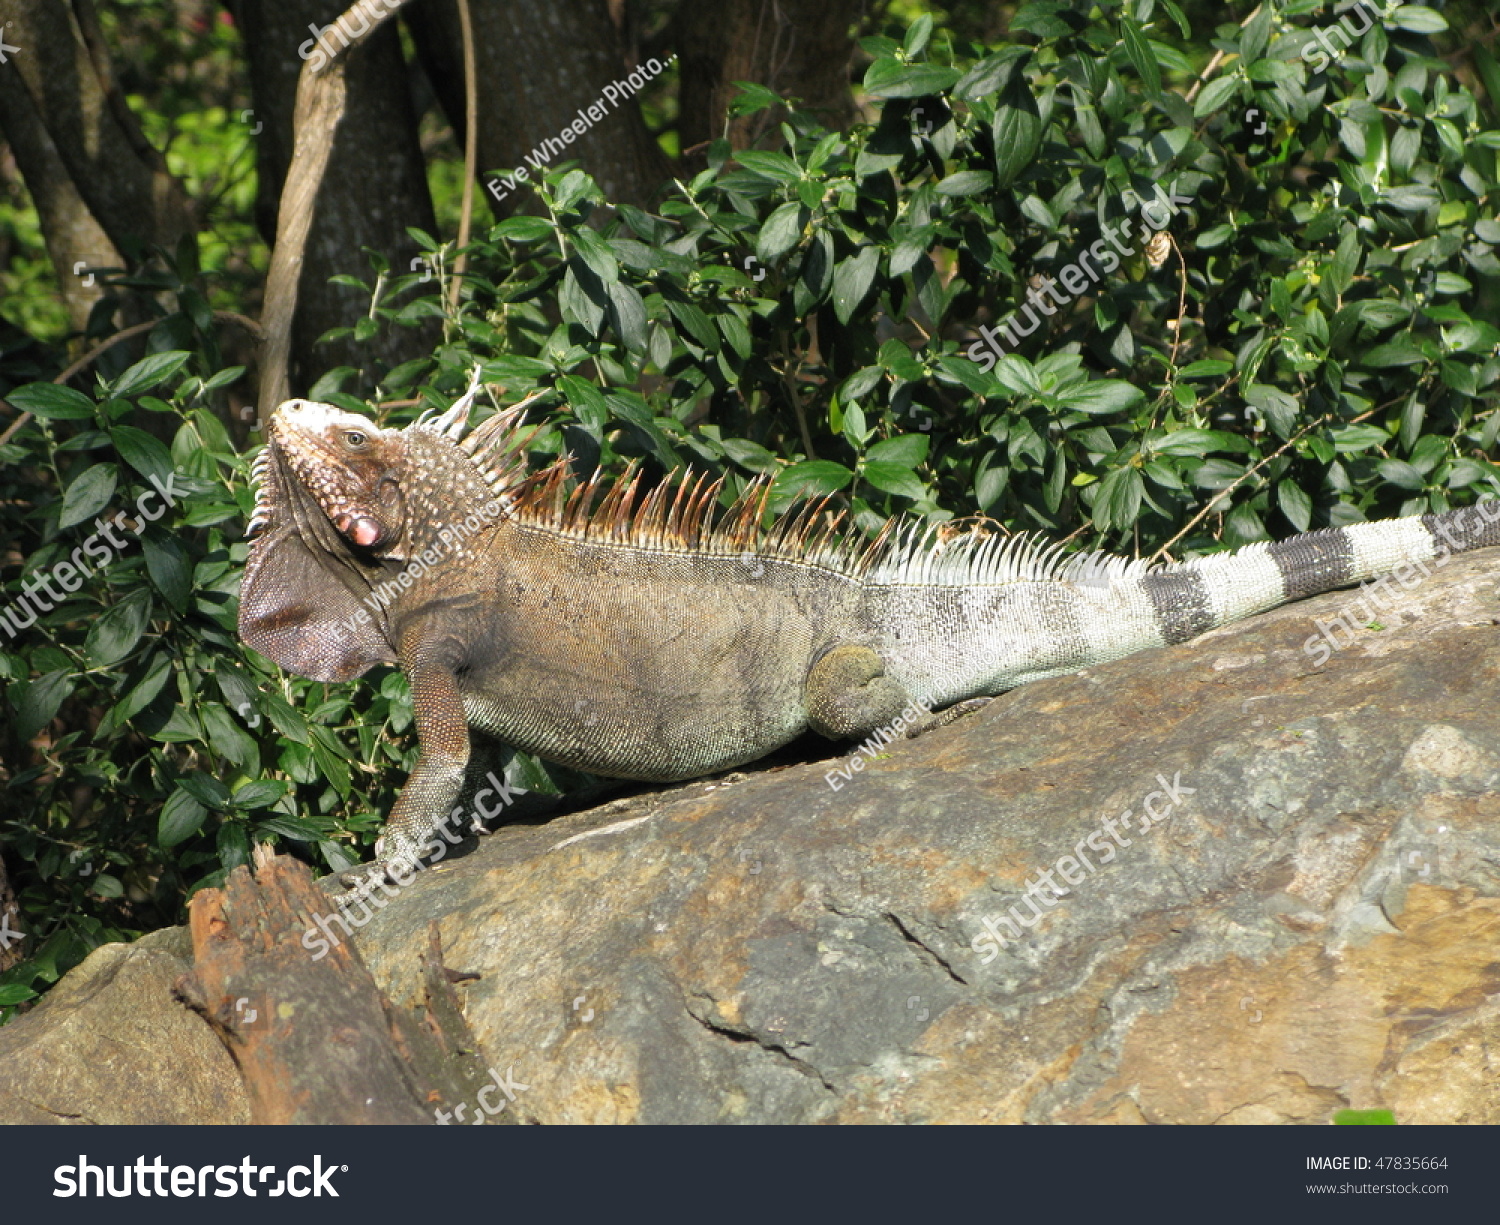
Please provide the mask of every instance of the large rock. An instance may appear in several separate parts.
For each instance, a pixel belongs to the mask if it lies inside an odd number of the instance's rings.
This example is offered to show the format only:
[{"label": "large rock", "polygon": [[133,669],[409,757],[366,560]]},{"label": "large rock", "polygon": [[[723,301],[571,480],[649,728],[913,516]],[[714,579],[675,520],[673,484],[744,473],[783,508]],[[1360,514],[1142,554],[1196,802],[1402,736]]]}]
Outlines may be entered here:
[{"label": "large rock", "polygon": [[[1382,628],[1333,629],[1344,650],[1320,651],[1314,624],[1356,604],[1352,591],[1301,603],[1197,641],[1013,692],[951,727],[892,746],[856,770],[848,758],[767,770],[635,796],[588,812],[497,831],[473,854],[426,870],[354,935],[377,981],[396,1002],[416,1002],[428,920],[440,920],[446,964],[480,976],[459,989],[491,1067],[525,1086],[506,1117],[545,1122],[1315,1122],[1342,1107],[1391,1107],[1400,1122],[1500,1122],[1500,717],[1493,699],[1500,676],[1494,554],[1453,561],[1378,614]],[[147,1091],[170,1093],[183,1073],[180,1053],[166,1082]]]},{"label": "large rock", "polygon": [[172,999],[172,985],[191,965],[191,945],[184,927],[152,933],[132,944],[109,943],[97,949],[57,985],[36,1009],[0,1029],[0,1124],[127,1124],[248,1123],[248,1103],[233,1061],[204,1023]]}]

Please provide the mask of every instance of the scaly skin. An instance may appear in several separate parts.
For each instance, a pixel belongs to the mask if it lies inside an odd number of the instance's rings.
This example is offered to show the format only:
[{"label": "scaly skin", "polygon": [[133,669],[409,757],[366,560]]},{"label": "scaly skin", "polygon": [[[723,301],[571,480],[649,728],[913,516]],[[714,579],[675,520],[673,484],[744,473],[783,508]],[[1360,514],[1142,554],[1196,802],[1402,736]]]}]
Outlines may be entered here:
[{"label": "scaly skin", "polygon": [[917,732],[1019,684],[1175,642],[1289,601],[1386,573],[1398,565],[1500,542],[1500,525],[1476,509],[1319,532],[1160,569],[1092,556],[1056,563],[1028,541],[970,534],[940,541],[911,530],[862,549],[794,526],[761,531],[753,497],[728,513],[740,527],[708,527],[712,491],[652,511],[626,495],[592,513],[558,509],[560,471],[528,478],[520,467],[513,418],[494,419],[459,444],[468,398],[438,422],[389,431],[331,406],[290,400],[269,423],[252,549],[242,588],[240,630],[247,643],[290,670],[318,680],[349,679],[380,663],[397,663],[410,681],[421,754],[377,847],[377,868],[435,853],[437,825],[450,813],[464,781],[471,725],[541,758],[608,776],[654,781],[692,778],[756,760],[810,729],[834,739],[858,739],[890,724],[915,699],[939,713],[912,721]]}]

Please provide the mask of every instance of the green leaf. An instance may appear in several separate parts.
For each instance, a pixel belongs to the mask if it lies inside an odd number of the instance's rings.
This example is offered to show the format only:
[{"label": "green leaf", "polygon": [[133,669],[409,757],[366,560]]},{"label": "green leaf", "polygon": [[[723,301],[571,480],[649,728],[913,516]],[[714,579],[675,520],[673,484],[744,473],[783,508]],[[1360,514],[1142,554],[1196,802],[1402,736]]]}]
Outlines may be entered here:
[{"label": "green leaf", "polygon": [[957,69],[929,63],[906,64],[893,59],[876,59],[869,67],[863,81],[864,89],[870,96],[879,98],[916,97],[940,94],[959,81],[961,75]]},{"label": "green leaf", "polygon": [[206,819],[208,810],[184,790],[179,789],[173,792],[163,805],[159,819],[158,842],[164,848],[175,846],[197,833]]},{"label": "green leaf", "polygon": [[525,216],[515,216],[504,219],[493,227],[490,232],[492,240],[502,240],[514,242],[534,242],[554,235],[554,225],[544,218]]},{"label": "green leaf", "polygon": [[784,153],[746,150],[736,153],[735,160],[746,169],[759,176],[775,182],[795,182],[803,178],[803,172],[793,159]]},{"label": "green leaf", "polygon": [[1161,94],[1160,70],[1153,51],[1141,26],[1130,17],[1122,14],[1120,19],[1121,33],[1126,53],[1140,76],[1152,100],[1159,99]]},{"label": "green leaf", "polygon": [[772,485],[775,491],[794,500],[820,496],[836,492],[850,483],[854,477],[854,473],[843,465],[830,461],[813,460],[794,464],[782,470]]},{"label": "green leaf", "polygon": [[991,125],[996,167],[995,184],[999,187],[1009,186],[1022,171],[1033,162],[1040,147],[1042,132],[1042,124],[1036,102],[1024,78],[1017,74],[1008,84],[1001,98]]},{"label": "green leaf", "polygon": [[231,794],[227,787],[217,779],[202,771],[194,771],[177,779],[177,786],[195,800],[210,808],[222,810],[230,806]]},{"label": "green leaf", "polygon": [[201,708],[202,719],[209,742],[214,751],[234,763],[247,769],[258,765],[259,751],[255,741],[234,720],[225,708],[215,703],[204,703]]},{"label": "green leaf", "polygon": [[752,340],[749,330],[741,319],[730,311],[717,317],[717,324],[725,339],[736,354],[743,360],[749,360],[753,350]]},{"label": "green leaf", "polygon": [[1241,80],[1234,76],[1221,76],[1212,81],[1200,92],[1194,104],[1193,113],[1195,118],[1202,118],[1216,112],[1232,97],[1238,93],[1242,84]]},{"label": "green leaf", "polygon": [[927,491],[915,472],[902,463],[868,460],[861,466],[861,475],[872,485],[885,492],[918,500],[926,496]]},{"label": "green leaf", "polygon": [[1233,364],[1227,360],[1215,359],[1199,359],[1178,370],[1176,377],[1180,380],[1213,377],[1218,377],[1228,373],[1233,369]]},{"label": "green leaf", "polygon": [[831,288],[834,268],[833,241],[831,233],[825,230],[819,230],[805,252],[799,277],[793,287],[793,310],[801,317],[824,300]]},{"label": "green leaf", "polygon": [[644,302],[636,290],[622,281],[617,281],[608,286],[610,322],[621,342],[629,352],[640,353],[646,349],[648,339],[647,326],[648,322]]},{"label": "green leaf", "polygon": [[613,252],[606,241],[590,227],[583,226],[572,233],[572,239],[577,252],[584,262],[606,288],[619,279],[619,268]]},{"label": "green leaf", "polygon": [[1262,413],[1277,435],[1288,437],[1295,425],[1301,404],[1290,394],[1265,384],[1252,384],[1245,389],[1244,400]]},{"label": "green leaf", "polygon": [[5,394],[4,399],[16,408],[43,419],[88,419],[94,416],[95,405],[87,396],[71,388],[48,382],[30,384],[19,387]]},{"label": "green leaf", "polygon": [[1277,485],[1278,505],[1283,514],[1298,532],[1305,533],[1310,529],[1313,506],[1310,496],[1292,480],[1282,480]]},{"label": "green leaf", "polygon": [[142,545],[148,571],[153,582],[173,609],[179,613],[186,612],[192,589],[192,560],[184,544],[177,537],[150,529],[142,537]]},{"label": "green leaf", "polygon": [[152,601],[149,591],[138,589],[131,592],[117,604],[95,620],[87,632],[84,648],[85,656],[93,668],[108,668],[126,658],[138,645],[150,617]]},{"label": "green leaf", "polygon": [[172,458],[165,444],[153,436],[138,428],[126,425],[112,426],[108,431],[110,437],[121,457],[145,478],[154,477],[164,482],[174,469]]},{"label": "green leaf", "polygon": [[29,682],[22,682],[22,695],[16,707],[17,715],[13,729],[16,739],[23,743],[31,739],[56,717],[62,703],[72,690],[72,674],[65,669],[46,673]]},{"label": "green leaf", "polygon": [[315,825],[303,819],[285,815],[279,815],[256,822],[256,832],[272,832],[296,841],[308,842],[317,841],[324,835]]},{"label": "green leaf", "polygon": [[774,472],[778,466],[775,455],[761,445],[745,439],[725,439],[723,444],[725,452],[733,462],[754,472],[761,473]]},{"label": "green leaf", "polygon": [[563,375],[558,379],[557,386],[583,423],[593,432],[597,433],[603,430],[609,418],[609,408],[603,392],[591,382],[576,375]]},{"label": "green leaf", "polygon": [[1439,33],[1449,28],[1447,21],[1441,13],[1429,7],[1406,4],[1398,5],[1387,19],[1395,26],[1412,32],[1426,34]]},{"label": "green leaf", "polygon": [[111,384],[111,395],[118,397],[124,397],[150,390],[172,377],[193,355],[186,350],[172,350],[149,355],[127,369]]},{"label": "green leaf", "polygon": [[1102,414],[1127,411],[1145,399],[1144,393],[1138,388],[1121,380],[1094,380],[1057,397],[1059,406],[1093,414]]},{"label": "green leaf", "polygon": [[1008,46],[982,60],[969,69],[953,88],[953,95],[970,103],[996,94],[1002,90],[1016,68],[1032,54],[1031,48],[1024,46]]},{"label": "green leaf", "polygon": [[962,197],[978,194],[989,189],[993,182],[993,176],[985,171],[965,170],[954,173],[941,180],[937,185],[937,191],[939,195],[950,197]]},{"label": "green leaf", "polygon": [[903,49],[908,59],[914,59],[921,55],[929,41],[933,26],[933,16],[929,13],[922,13],[909,27],[903,45]]},{"label": "green leaf", "polygon": [[1393,458],[1378,461],[1376,468],[1384,480],[1401,488],[1413,491],[1423,491],[1426,486],[1426,481],[1422,474],[1408,462]]},{"label": "green leaf", "polygon": [[848,323],[854,311],[865,298],[879,268],[881,250],[877,245],[866,245],[837,265],[834,272],[832,287],[832,297],[835,313],[840,323]]},{"label": "green leaf", "polygon": [[1137,519],[1144,490],[1143,478],[1138,468],[1128,467],[1110,471],[1102,481],[1092,509],[1093,522],[1100,531],[1128,529]]},{"label": "green leaf", "polygon": [[1150,443],[1150,453],[1157,455],[1182,455],[1202,457],[1216,451],[1237,449],[1235,444],[1242,443],[1235,436],[1226,432],[1195,428],[1185,428],[1173,431]]},{"label": "green leaf", "polygon": [[132,718],[152,702],[162,690],[173,673],[173,660],[169,653],[159,651],[152,656],[149,665],[139,681],[133,685],[111,711],[109,716],[113,726],[117,726]]},{"label": "green leaf", "polygon": [[931,436],[925,433],[896,436],[874,444],[867,450],[865,458],[870,461],[894,462],[913,469],[926,460],[930,448]]},{"label": "green leaf", "polygon": [[63,498],[58,525],[60,530],[94,518],[109,502],[117,487],[118,471],[116,465],[109,463],[98,463],[83,471],[68,487]]},{"label": "green leaf", "polygon": [[669,312],[686,334],[704,348],[712,351],[718,348],[718,333],[704,312],[693,303],[668,297],[666,304]]},{"label": "green leaf", "polygon": [[590,336],[597,336],[604,321],[605,310],[584,288],[571,263],[565,272],[559,297],[559,303],[565,318],[582,326]]},{"label": "green leaf", "polygon": [[756,255],[763,263],[770,265],[798,242],[809,214],[798,202],[794,201],[782,205],[772,212],[762,227],[756,241]]}]

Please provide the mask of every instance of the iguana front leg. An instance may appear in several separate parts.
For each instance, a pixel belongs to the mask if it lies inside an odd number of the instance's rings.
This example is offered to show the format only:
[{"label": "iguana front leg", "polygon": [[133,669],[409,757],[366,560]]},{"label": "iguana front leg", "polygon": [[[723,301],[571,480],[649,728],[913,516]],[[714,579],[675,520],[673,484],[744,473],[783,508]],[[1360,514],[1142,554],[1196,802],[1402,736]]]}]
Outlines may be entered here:
[{"label": "iguana front leg", "polygon": [[[815,731],[834,740],[852,740],[874,733],[877,729],[890,726],[916,698],[886,672],[885,662],[878,652],[866,646],[844,645],[829,650],[814,662],[804,687],[809,726]],[[945,724],[988,703],[988,697],[962,701],[940,712],[923,714],[904,721],[909,737]]]},{"label": "iguana front leg", "polygon": [[398,862],[414,868],[432,835],[448,817],[462,789],[470,751],[470,739],[451,646],[422,637],[403,642],[399,664],[409,683],[419,744],[419,757],[390,814],[376,848],[376,861],[343,877],[345,883],[354,886],[358,880],[367,884]]}]

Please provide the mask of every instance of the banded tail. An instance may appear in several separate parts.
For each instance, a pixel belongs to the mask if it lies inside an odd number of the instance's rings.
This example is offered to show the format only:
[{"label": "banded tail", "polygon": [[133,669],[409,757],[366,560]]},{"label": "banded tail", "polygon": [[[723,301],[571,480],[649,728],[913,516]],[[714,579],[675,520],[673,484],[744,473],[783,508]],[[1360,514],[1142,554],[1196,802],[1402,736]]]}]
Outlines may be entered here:
[{"label": "banded tail", "polygon": [[1424,571],[1448,555],[1500,544],[1500,501],[1437,514],[1334,528],[1161,567],[1093,553],[1066,559],[1025,539],[964,541],[950,550],[935,550],[912,540],[878,564],[865,580],[868,619],[885,630],[880,649],[893,675],[914,695],[937,707],[982,694],[997,694],[1025,683],[1063,675],[1149,648],[1185,642],[1209,630],[1297,600],[1386,575],[1405,565]]}]

